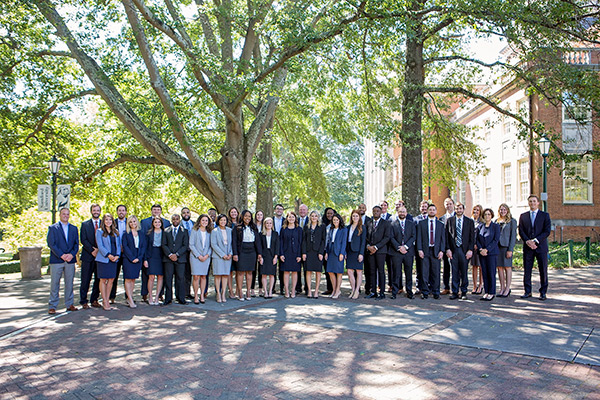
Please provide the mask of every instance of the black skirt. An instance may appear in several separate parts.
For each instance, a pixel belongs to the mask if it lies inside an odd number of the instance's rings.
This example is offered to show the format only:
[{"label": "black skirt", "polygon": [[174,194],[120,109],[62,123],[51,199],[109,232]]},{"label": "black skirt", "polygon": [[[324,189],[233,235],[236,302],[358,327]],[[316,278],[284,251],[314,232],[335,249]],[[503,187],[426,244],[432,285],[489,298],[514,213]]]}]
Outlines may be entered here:
[{"label": "black skirt", "polygon": [[254,242],[243,242],[242,245],[241,252],[238,256],[238,259],[236,271],[246,272],[255,270],[257,259],[257,255]]},{"label": "black skirt", "polygon": [[323,272],[323,260],[319,260],[319,255],[318,251],[308,251],[306,254],[305,271],[312,272]]}]

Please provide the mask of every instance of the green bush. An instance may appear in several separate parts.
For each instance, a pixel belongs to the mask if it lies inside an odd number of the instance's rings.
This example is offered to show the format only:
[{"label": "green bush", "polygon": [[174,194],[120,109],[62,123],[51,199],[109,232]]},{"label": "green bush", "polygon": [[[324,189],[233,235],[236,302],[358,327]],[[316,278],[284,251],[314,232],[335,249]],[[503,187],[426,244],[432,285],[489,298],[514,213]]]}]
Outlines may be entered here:
[{"label": "green bush", "polygon": [[[590,260],[586,259],[585,250],[585,243],[579,242],[574,242],[573,261],[573,267],[580,267],[600,263],[600,244],[596,243],[591,245]],[[550,243],[549,246],[550,255],[549,266],[551,268],[561,269],[569,267],[568,258],[568,248],[565,244],[561,245],[557,243]],[[518,268],[523,268],[523,245],[518,243],[515,247],[513,257],[513,267]]]},{"label": "green bush", "polygon": [[[17,273],[21,271],[20,268],[20,262],[21,261],[18,260],[14,261],[4,262],[0,263],[0,274]],[[42,256],[42,266],[48,266],[49,264],[49,257],[48,255],[46,256]]]}]

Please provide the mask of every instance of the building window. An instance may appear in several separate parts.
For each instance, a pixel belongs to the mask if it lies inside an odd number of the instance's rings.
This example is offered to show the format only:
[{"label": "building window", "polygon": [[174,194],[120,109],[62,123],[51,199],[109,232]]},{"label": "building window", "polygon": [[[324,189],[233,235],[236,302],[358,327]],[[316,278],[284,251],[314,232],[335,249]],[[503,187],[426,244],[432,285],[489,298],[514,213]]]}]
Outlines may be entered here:
[{"label": "building window", "polygon": [[503,192],[504,202],[509,203],[512,201],[512,188],[511,184],[512,180],[511,169],[511,164],[507,164],[503,166]]},{"label": "building window", "polygon": [[519,174],[519,195],[518,199],[522,202],[526,202],[529,195],[529,164],[528,160],[522,160],[518,162]]},{"label": "building window", "polygon": [[502,143],[502,160],[506,160],[510,158],[510,141],[507,140]]},{"label": "building window", "polygon": [[504,117],[503,128],[503,134],[506,138],[506,136],[510,136],[512,132],[512,122],[510,118],[508,117]]},{"label": "building window", "polygon": [[458,202],[465,204],[466,200],[466,185],[467,187],[466,181],[460,180],[462,181],[458,181],[457,188],[456,198]]},{"label": "building window", "polygon": [[592,125],[591,118],[592,116],[591,107],[575,95],[565,93],[562,110],[562,129],[563,151],[573,153],[581,153],[592,149]]},{"label": "building window", "polygon": [[563,185],[564,203],[585,204],[590,204],[593,202],[592,195],[592,163],[590,159],[586,157],[580,160],[572,162],[566,165],[563,171]]}]

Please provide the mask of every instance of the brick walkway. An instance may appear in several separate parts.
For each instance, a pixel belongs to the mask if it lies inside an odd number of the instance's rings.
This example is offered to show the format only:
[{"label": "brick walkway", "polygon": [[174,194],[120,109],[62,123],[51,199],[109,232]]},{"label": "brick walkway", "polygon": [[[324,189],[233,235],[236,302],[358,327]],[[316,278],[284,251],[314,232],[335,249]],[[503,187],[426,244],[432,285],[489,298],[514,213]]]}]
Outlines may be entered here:
[{"label": "brick walkway", "polygon": [[[472,301],[451,301],[444,295],[441,300],[400,299],[344,301],[393,311],[418,310],[451,312],[455,315],[406,339],[384,334],[366,333],[350,322],[344,327],[333,329],[311,322],[311,315],[301,323],[258,317],[249,311],[276,305],[302,303],[309,300],[276,298],[262,303],[230,301],[238,304],[238,309],[179,305],[153,307],[143,304],[133,311],[121,304],[116,311],[106,312],[95,309],[61,314],[53,319],[46,316],[48,280],[23,282],[8,280],[0,281],[0,353],[0,398],[123,399],[169,398],[276,399],[396,399],[481,398],[600,399],[600,366],[528,356],[519,354],[432,342],[432,336],[472,315],[477,315],[576,325],[597,329],[600,315],[600,266],[551,272],[548,302],[518,300],[521,276],[515,273],[512,297],[490,303],[478,301],[478,296],[470,296]],[[332,305],[335,301],[321,297],[315,304]]]}]

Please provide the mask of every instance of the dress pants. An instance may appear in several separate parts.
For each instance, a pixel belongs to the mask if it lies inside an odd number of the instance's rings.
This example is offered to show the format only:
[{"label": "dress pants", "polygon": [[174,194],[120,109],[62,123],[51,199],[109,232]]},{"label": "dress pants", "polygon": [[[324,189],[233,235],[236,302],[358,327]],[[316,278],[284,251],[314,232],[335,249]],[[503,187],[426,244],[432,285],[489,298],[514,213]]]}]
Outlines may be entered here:
[{"label": "dress pants", "polygon": [[395,281],[395,272],[394,266],[393,255],[389,253],[386,257],[386,263],[388,274],[388,281],[390,286],[392,286],[394,281]]},{"label": "dress pants", "polygon": [[83,305],[88,303],[88,299],[87,297],[92,277],[93,275],[94,279],[91,295],[89,300],[90,304],[98,300],[100,295],[99,286],[100,280],[97,275],[97,267],[95,259],[90,261],[82,261],[81,266],[80,298],[80,304]]},{"label": "dress pants", "polygon": [[[121,273],[123,261],[123,256],[121,256],[117,262],[117,267],[116,278],[114,279],[111,291],[109,298],[110,300],[114,300],[116,298],[116,294],[118,285],[118,280],[119,276]],[[123,284],[124,282],[124,277],[123,279]]]},{"label": "dress pants", "polygon": [[49,300],[49,308],[54,309],[58,308],[59,299],[60,281],[64,273],[64,295],[65,305],[67,308],[73,305],[74,303],[73,283],[75,271],[75,264],[63,262],[63,263],[50,264],[51,278],[51,288]]},{"label": "dress pants", "polygon": [[422,259],[416,255],[415,259],[416,273],[416,288],[421,291],[422,291],[423,279],[422,271],[423,271]]},{"label": "dress pants", "polygon": [[406,284],[405,286],[407,294],[412,294],[412,276],[414,255],[412,250],[404,254],[396,251],[393,256],[393,265],[394,275],[393,273],[394,280],[392,283],[392,294],[395,295],[402,289],[402,274],[404,274]]},{"label": "dress pants", "polygon": [[461,294],[466,294],[468,286],[468,261],[462,248],[458,247],[452,255],[453,257],[451,261],[452,271],[452,294],[458,294],[460,289]]},{"label": "dress pants", "polygon": [[450,278],[451,272],[450,274],[451,268],[452,268],[449,260],[446,254],[444,252],[443,261],[443,280],[444,290],[450,290]]},{"label": "dress pants", "polygon": [[431,293],[434,295],[440,295],[440,261],[434,251],[434,247],[430,247],[424,250],[424,257],[422,261],[422,271],[423,281],[421,290],[424,295],[428,295]]},{"label": "dress pants", "polygon": [[175,293],[176,299],[180,302],[184,302],[186,294],[185,291],[185,263],[181,263],[168,261],[163,263],[164,269],[164,302],[171,302],[173,299],[173,277],[175,277]]},{"label": "dress pants", "polygon": [[379,286],[379,293],[384,295],[385,287],[385,264],[387,253],[376,253],[372,255],[369,253],[370,275],[371,293],[377,293],[377,286]]},{"label": "dress pants", "polygon": [[184,276],[185,280],[184,285],[184,297],[186,296],[190,296],[191,294],[192,277],[191,272],[191,264],[188,260],[185,264],[185,272]]},{"label": "dress pants", "polygon": [[371,293],[372,289],[371,277],[370,270],[371,272],[370,260],[370,256],[368,252],[369,251],[365,251],[363,271],[364,281],[365,294],[367,295]]},{"label": "dress pants", "polygon": [[496,293],[496,270],[498,255],[479,256],[480,261],[482,270],[482,275],[484,286],[484,292],[488,294],[495,295]]},{"label": "dress pants", "polygon": [[532,291],[532,283],[531,283],[534,260],[537,260],[540,278],[540,287],[539,292],[544,295],[547,293],[548,283],[548,253],[537,253],[524,248],[523,252],[524,260],[524,276],[523,280],[525,292],[530,294]]}]

